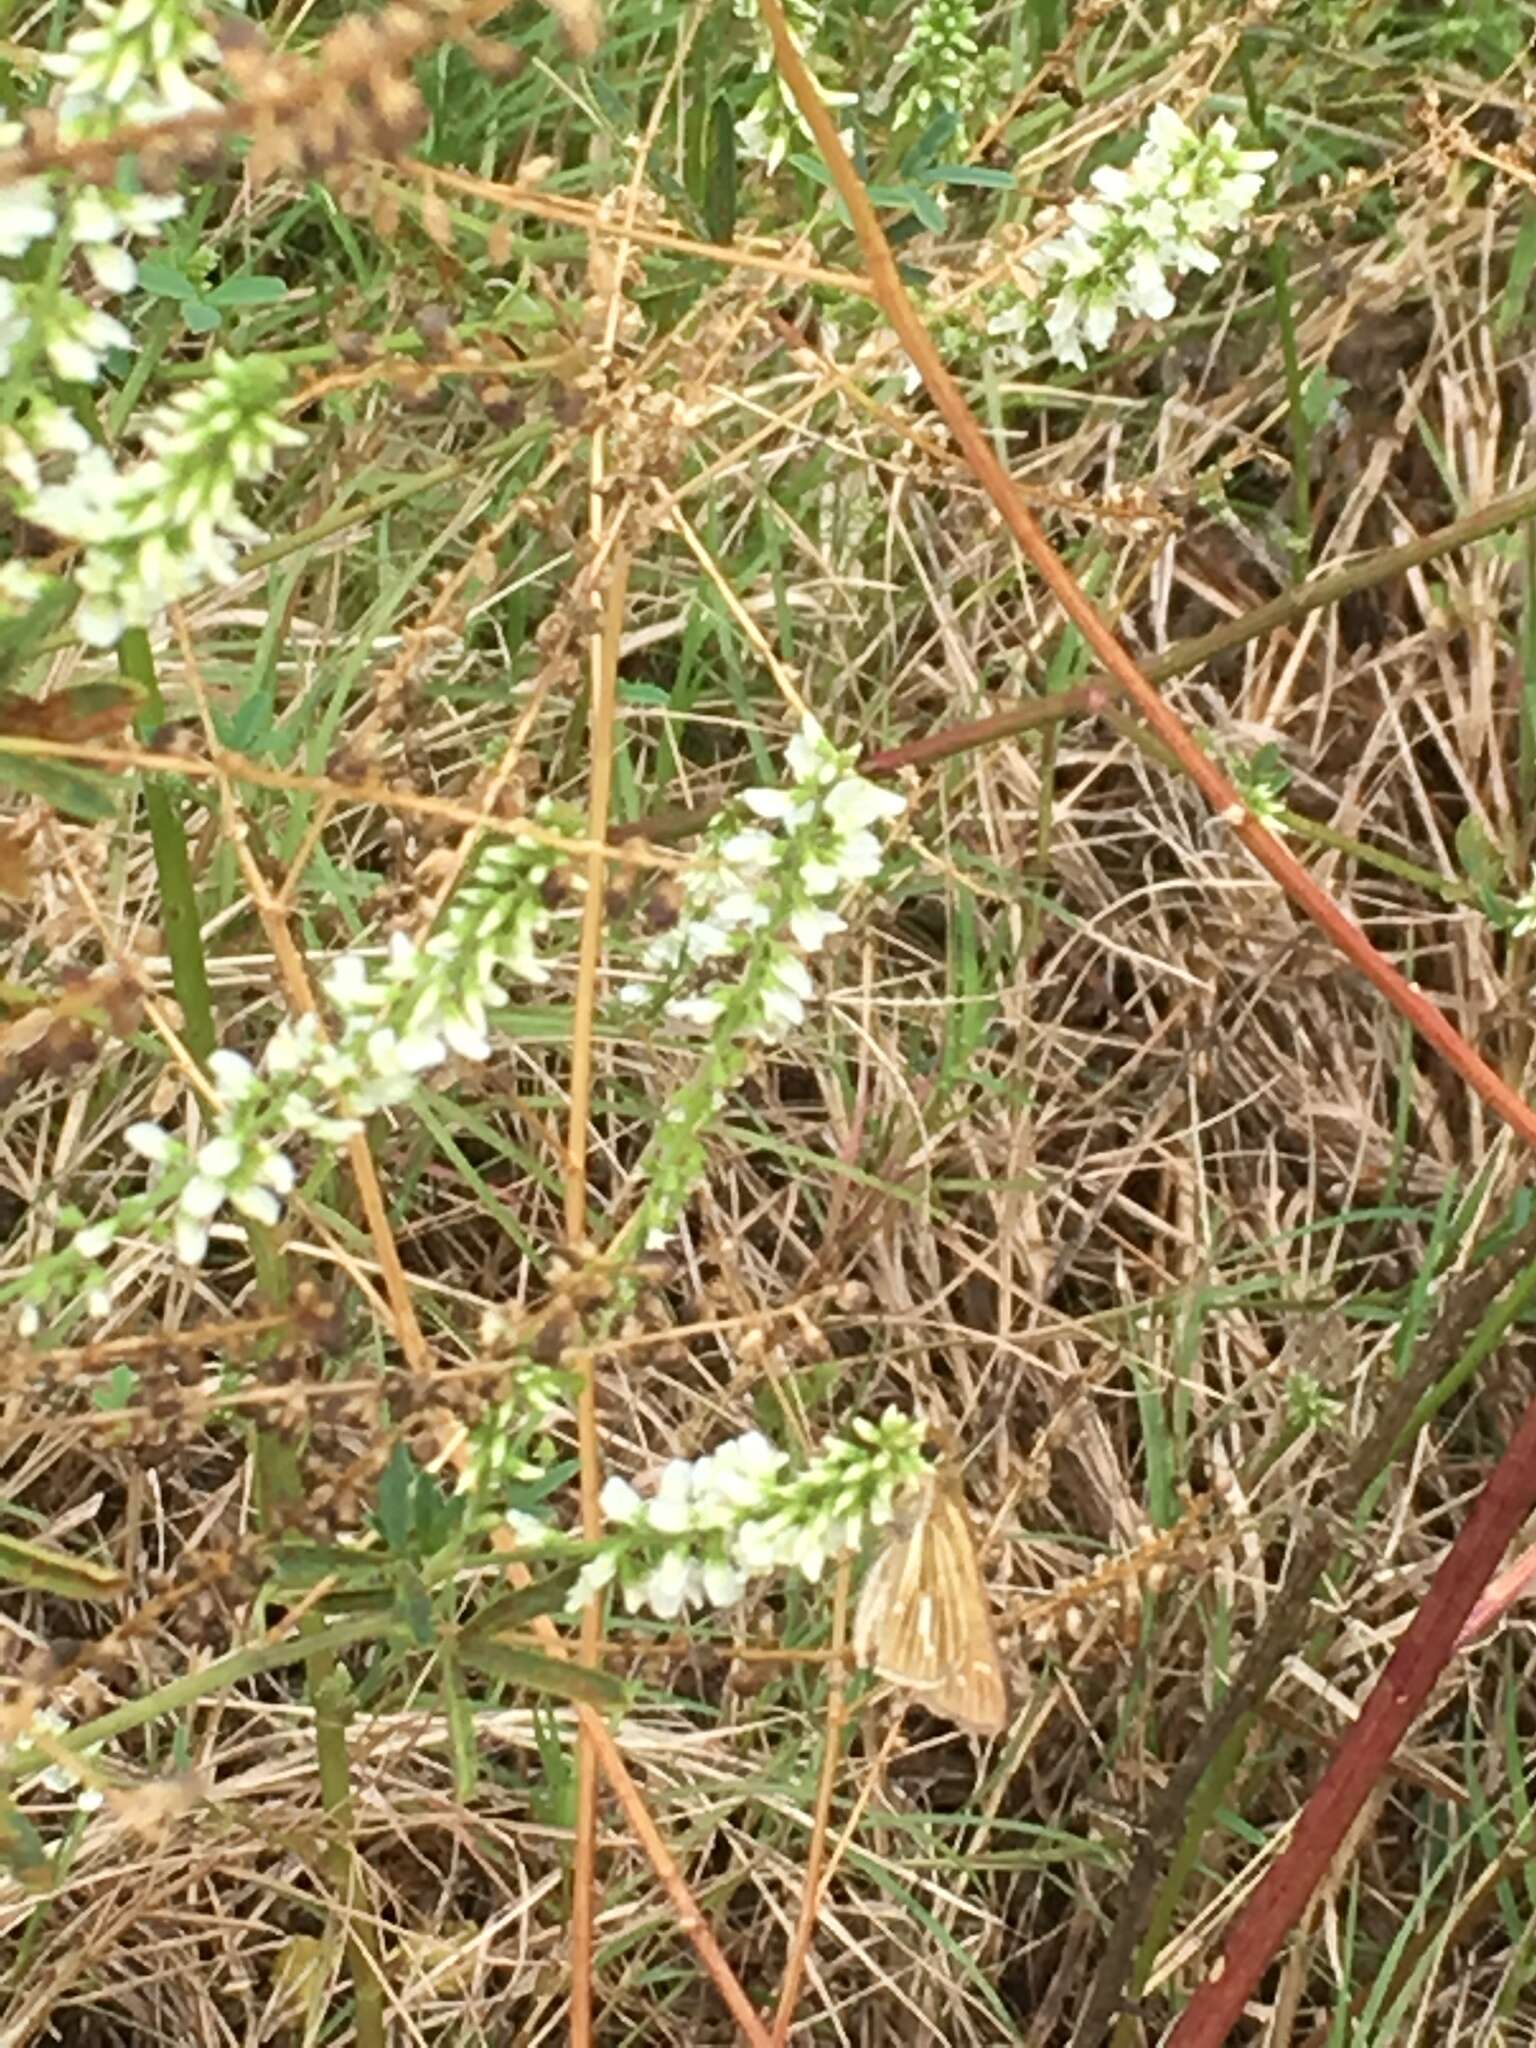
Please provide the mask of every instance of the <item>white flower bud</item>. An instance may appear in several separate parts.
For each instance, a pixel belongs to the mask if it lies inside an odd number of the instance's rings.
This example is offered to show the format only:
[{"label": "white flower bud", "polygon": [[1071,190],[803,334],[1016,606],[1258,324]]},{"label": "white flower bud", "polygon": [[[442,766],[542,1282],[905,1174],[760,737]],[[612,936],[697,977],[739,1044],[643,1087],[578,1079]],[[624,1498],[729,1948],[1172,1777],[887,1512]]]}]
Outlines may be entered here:
[{"label": "white flower bud", "polygon": [[629,1524],[642,1518],[645,1508],[644,1499],[629,1482],[615,1475],[606,1479],[599,1496],[599,1509],[606,1522],[622,1525]]}]

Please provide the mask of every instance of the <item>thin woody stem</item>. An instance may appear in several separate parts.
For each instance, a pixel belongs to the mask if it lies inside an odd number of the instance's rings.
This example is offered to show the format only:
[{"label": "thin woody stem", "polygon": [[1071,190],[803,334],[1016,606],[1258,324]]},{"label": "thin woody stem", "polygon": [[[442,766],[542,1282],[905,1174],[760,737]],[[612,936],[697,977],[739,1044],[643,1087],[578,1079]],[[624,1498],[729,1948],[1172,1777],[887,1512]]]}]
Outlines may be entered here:
[{"label": "thin woody stem", "polygon": [[[605,858],[602,847],[610,805],[619,644],[628,580],[629,557],[621,542],[615,549],[601,622],[590,646],[592,767],[589,795],[589,833],[593,846],[586,863],[586,889],[572,1035],[570,1102],[566,1165],[566,1228],[573,1247],[584,1239],[587,1223],[587,1160],[594,1035],[605,899]],[[571,1941],[572,1985],[570,2040],[575,2048],[591,2043],[597,1891],[597,1758],[586,1717],[580,1723]],[[577,1415],[582,1529],[588,1540],[599,1537],[601,1470],[597,1409],[596,1361],[589,1353],[581,1359]],[[602,1601],[587,1602],[581,1620],[581,1660],[591,1667],[601,1662]],[[601,530],[601,497],[594,492],[594,525]],[[594,466],[601,461],[601,437],[594,445]]]},{"label": "thin woody stem", "polygon": [[[1321,575],[1198,636],[1177,642],[1146,664],[1142,674],[1151,682],[1163,682],[1192,672],[1210,660],[1367,589],[1378,587],[1437,557],[1529,521],[1536,513],[1536,484],[1491,501],[1463,517],[1408,542],[1382,549]],[[1077,689],[1042,699],[1031,700],[985,718],[943,728],[918,740],[863,756],[860,772],[870,775],[892,773],[904,765],[924,765],[1020,735],[1050,719],[1100,709],[1108,678],[1091,678]]]},{"label": "thin woody stem", "polygon": [[785,2048],[793,2018],[827,1879],[826,1849],[846,1717],[843,1658],[849,1573],[847,1563],[840,1568],[836,1584],[831,1671],[823,1754],[799,1914],[775,2012],[772,2035],[773,2048]]}]

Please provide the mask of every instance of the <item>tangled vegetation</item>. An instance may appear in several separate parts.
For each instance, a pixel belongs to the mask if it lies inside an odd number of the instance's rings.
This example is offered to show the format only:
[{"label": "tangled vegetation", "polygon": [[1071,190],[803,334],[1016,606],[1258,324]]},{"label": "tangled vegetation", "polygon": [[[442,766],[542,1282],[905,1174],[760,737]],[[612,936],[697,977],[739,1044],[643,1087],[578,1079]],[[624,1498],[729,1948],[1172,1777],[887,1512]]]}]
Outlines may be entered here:
[{"label": "tangled vegetation", "polygon": [[1525,1588],[1536,1222],[1528,1195],[1536,881],[1536,482],[1532,482],[1536,80],[1527,0],[1257,0],[1245,10],[951,0],[818,12],[798,0],[287,7],[63,0],[6,13],[0,68],[0,1329],[6,1409],[0,1556],[0,2039],[3,2043],[905,2043],[1519,2042],[1532,2032]]}]

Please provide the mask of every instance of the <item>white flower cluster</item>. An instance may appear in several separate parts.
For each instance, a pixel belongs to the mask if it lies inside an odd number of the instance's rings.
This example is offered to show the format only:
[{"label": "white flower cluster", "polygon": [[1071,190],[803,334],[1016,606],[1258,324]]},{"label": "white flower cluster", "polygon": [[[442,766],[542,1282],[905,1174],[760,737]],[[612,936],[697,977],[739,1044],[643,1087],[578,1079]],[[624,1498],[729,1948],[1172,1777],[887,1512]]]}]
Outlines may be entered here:
[{"label": "white flower cluster", "polygon": [[[82,598],[74,624],[85,643],[105,648],[208,579],[227,583],[234,573],[234,542],[258,537],[233,503],[236,485],[266,474],[277,449],[303,440],[275,417],[283,378],[272,366],[215,358],[208,381],[162,407],[135,431],[148,453],[123,474],[82,424],[86,414],[58,390],[98,383],[109,355],[133,348],[131,330],[100,300],[132,291],[138,277],[130,241],[156,235],[184,209],[179,195],[133,189],[123,172],[114,186],[49,172],[0,179],[0,263],[18,266],[0,277],[0,373],[16,387],[0,437],[0,466],[15,512],[84,550],[73,573]],[[61,86],[53,118],[64,145],[217,104],[188,77],[188,65],[217,59],[217,46],[193,0],[86,0],[86,22],[40,62]],[[21,612],[44,595],[50,580],[25,562],[0,565],[0,612]],[[26,140],[22,123],[0,123],[0,153],[17,151]],[[32,252],[44,241],[51,245],[46,262]]]},{"label": "white flower cluster", "polygon": [[[422,944],[396,933],[382,963],[355,952],[338,957],[322,984],[340,1027],[330,1036],[314,1012],[278,1023],[258,1063],[221,1048],[207,1062],[220,1101],[209,1135],[195,1150],[155,1122],[135,1123],[125,1134],[128,1146],[160,1170],[152,1187],[76,1233],[69,1252],[89,1268],[84,1280],[92,1312],[104,1312],[111,1298],[98,1264],[119,1240],[134,1234],[170,1240],[180,1261],[196,1266],[207,1253],[211,1225],[226,1207],[264,1225],[275,1225],[298,1174],[284,1147],[301,1138],[336,1146],[362,1130],[367,1115],[408,1102],[426,1074],[453,1055],[481,1062],[490,1055],[491,1013],[511,1000],[504,981],[539,983],[550,977],[536,944],[562,914],[547,908],[540,893],[556,857],[532,840],[503,840],[484,848],[435,932]],[[37,1332],[46,1291],[41,1280],[21,1313],[24,1335]],[[544,804],[536,815],[545,822],[564,813]]]},{"label": "white flower cluster", "polygon": [[[846,924],[828,902],[846,888],[873,879],[882,864],[882,845],[874,828],[903,813],[905,798],[856,774],[851,758],[833,747],[815,720],[807,717],[786,748],[785,760],[794,782],[785,788],[748,790],[711,830],[685,875],[682,913],[674,927],[649,939],[638,963],[671,988],[695,970],[766,950],[752,1003],[732,1021],[738,1038],[774,1041],[803,1020],[813,986],[801,956],[815,953]],[[725,1013],[740,982],[710,975],[702,984],[667,996],[663,1012],[671,1020],[712,1030]],[[654,991],[644,982],[631,982],[620,989],[620,1000],[633,1005],[651,1000]]]},{"label": "white flower cluster", "polygon": [[187,64],[217,62],[218,46],[206,27],[202,7],[186,0],[84,0],[88,24],[73,31],[58,53],[43,57],[43,67],[64,85],[56,116],[65,139],[109,132],[112,127],[161,119],[214,106],[217,102],[188,78]]},{"label": "white flower cluster", "polygon": [[[608,1584],[616,1584],[626,1610],[671,1619],[695,1606],[726,1607],[738,1601],[750,1580],[791,1569],[816,1582],[830,1560],[857,1550],[868,1531],[888,1525],[901,1498],[926,1476],[922,1427],[892,1406],[877,1420],[856,1418],[848,1435],[827,1437],[817,1458],[797,1472],[790,1469],[788,1457],[757,1430],[731,1439],[703,1458],[668,1462],[654,1491],[644,1496],[623,1479],[609,1478],[599,1500],[610,1533],[583,1567],[568,1604],[574,1612]],[[507,1518],[520,1543],[529,1548],[564,1547],[570,1539],[530,1515],[517,1512]]]},{"label": "white flower cluster", "polygon": [[[132,289],[138,272],[125,243],[154,233],[183,210],[181,197],[83,184],[66,190],[54,177],[42,174],[0,182],[0,259],[15,261],[40,241],[60,236],[62,243],[44,274],[0,282],[0,374],[8,374],[21,344],[43,355],[62,383],[94,383],[108,349],[130,347],[131,335],[113,315],[86,303],[60,283],[70,253],[77,252],[100,289],[119,295]],[[40,62],[63,86],[54,114],[59,140],[67,145],[131,121],[152,120],[215,103],[186,76],[187,61],[216,59],[218,48],[189,0],[87,0],[88,22]],[[16,150],[26,137],[20,122],[0,123],[0,152]]]},{"label": "white flower cluster", "polygon": [[1240,149],[1231,122],[1219,117],[1204,136],[1198,135],[1169,106],[1158,105],[1149,119],[1147,138],[1128,168],[1100,167],[1091,176],[1096,197],[1077,200],[1068,208],[1069,227],[1023,259],[1042,287],[1040,304],[1013,295],[993,312],[988,328],[994,339],[1036,345],[1043,304],[1045,343],[1059,361],[1085,368],[1085,349],[1104,349],[1123,314],[1163,321],[1175,310],[1169,274],[1216,271],[1219,260],[1210,242],[1240,227],[1261,192],[1263,171],[1276,160],[1274,151]]},{"label": "white flower cluster", "polygon": [[[471,1493],[498,1486],[523,1485],[541,1481],[560,1450],[551,1426],[571,1412],[576,1381],[571,1372],[534,1362],[524,1357],[510,1374],[512,1392],[494,1405],[475,1428],[459,1475],[458,1492]],[[519,1518],[515,1513],[507,1518],[514,1526]],[[542,1532],[544,1524],[533,1524]]]},{"label": "white flower cluster", "polygon": [[963,138],[966,122],[988,90],[991,65],[984,57],[977,39],[981,16],[975,0],[920,0],[911,21],[908,37],[897,59],[898,67],[910,79],[895,111],[896,123],[928,122],[943,111],[953,114],[960,124],[959,135]]},{"label": "white flower cluster", "polygon": [[[61,281],[69,254],[76,253],[101,293],[122,294],[134,288],[138,270],[126,245],[130,239],[154,235],[183,209],[179,196],[112,190],[86,185],[69,195],[58,194],[48,177],[36,176],[0,183],[0,260],[18,262],[36,242],[58,237],[63,245],[43,272],[0,279],[0,376],[25,375],[39,358],[65,386],[96,383],[108,351],[129,348],[133,339],[124,324],[101,305],[88,302]],[[64,444],[35,430],[41,423],[21,412],[0,443],[0,455],[14,475],[17,455],[64,452]],[[0,151],[14,148],[24,137],[20,124],[0,123]]]},{"label": "white flower cluster", "polygon": [[[792,94],[778,70],[770,44],[752,0],[735,0],[736,15],[755,24],[760,44],[760,63],[754,75],[758,93],[747,114],[735,125],[738,144],[744,156],[761,162],[768,174],[774,172],[792,148],[814,147],[814,140]],[[831,107],[856,105],[859,95],[836,85],[837,72],[828,59],[814,49],[815,36],[824,16],[805,0],[787,0],[784,13],[794,43],[815,79],[822,100]]]},{"label": "white flower cluster", "polygon": [[[74,1793],[76,1809],[85,1814],[99,1809],[104,1803],[104,1795],[99,1789],[81,1784],[77,1776],[58,1763],[47,1761],[47,1749],[33,1739],[33,1730],[46,1736],[61,1737],[70,1733],[71,1723],[64,1714],[49,1706],[41,1706],[34,1709],[26,1726],[8,1743],[0,1747],[0,1759],[7,1771],[18,1777],[35,1776],[46,1789],[61,1794]],[[92,1745],[87,1754],[94,1754],[101,1745]]]},{"label": "white flower cluster", "polygon": [[236,504],[237,488],[267,473],[279,448],[302,445],[304,435],[283,423],[276,410],[286,381],[282,369],[264,357],[239,362],[221,351],[213,357],[207,378],[157,408],[141,432],[147,455],[121,472],[103,447],[88,444],[63,482],[34,484],[20,494],[20,508],[29,519],[83,548],[74,576],[82,595],[74,627],[88,645],[110,647],[129,626],[147,626],[162,610],[205,582],[230,583],[236,575],[236,543],[262,537]]},{"label": "white flower cluster", "polygon": [[[753,1043],[775,1041],[803,1020],[814,988],[803,958],[846,927],[828,901],[847,885],[870,880],[879,870],[883,848],[874,827],[905,810],[905,798],[856,774],[851,759],[831,746],[815,721],[807,717],[785,753],[794,780],[787,788],[751,790],[708,833],[685,879],[683,913],[674,927],[648,942],[641,961],[659,977],[666,1016],[710,1031],[709,1054],[666,1105],[638,1171],[645,1192],[625,1231],[647,1251],[670,1243],[684,1209],[707,1169],[704,1134],[744,1071]],[[630,983],[620,989],[620,999],[633,1004],[652,998],[646,983]],[[734,970],[729,977],[714,970],[724,961]]]}]

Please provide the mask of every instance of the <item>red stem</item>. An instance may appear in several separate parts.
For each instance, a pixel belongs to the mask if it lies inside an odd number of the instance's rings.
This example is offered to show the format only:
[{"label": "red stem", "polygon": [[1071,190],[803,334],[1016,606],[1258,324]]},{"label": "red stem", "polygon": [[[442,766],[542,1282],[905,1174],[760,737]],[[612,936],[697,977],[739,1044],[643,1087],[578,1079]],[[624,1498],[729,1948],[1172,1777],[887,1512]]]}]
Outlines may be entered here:
[{"label": "red stem", "polygon": [[1536,1499],[1536,1404],[1533,1400],[1464,1526],[1442,1563],[1419,1610],[1304,1809],[1293,1838],[1227,1932],[1219,1958],[1166,2041],[1163,2048],[1217,2048],[1233,2029],[1270,1959],[1325,1874],[1371,1790],[1424,1703],[1467,1616]]}]

